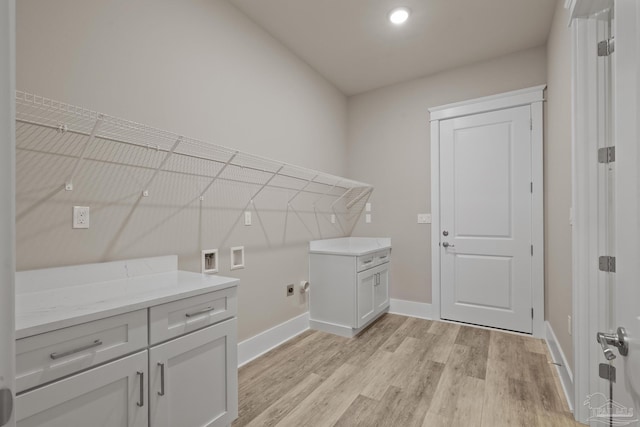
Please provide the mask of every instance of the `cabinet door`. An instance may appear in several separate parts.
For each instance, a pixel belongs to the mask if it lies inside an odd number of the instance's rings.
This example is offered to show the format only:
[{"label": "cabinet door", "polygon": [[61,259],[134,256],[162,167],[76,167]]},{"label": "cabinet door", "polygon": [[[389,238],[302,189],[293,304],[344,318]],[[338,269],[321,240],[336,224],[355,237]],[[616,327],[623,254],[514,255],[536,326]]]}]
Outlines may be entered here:
[{"label": "cabinet door", "polygon": [[389,304],[389,267],[388,263],[380,266],[378,272],[378,278],[377,282],[374,286],[374,300],[376,309],[376,313],[378,313],[386,308]]},{"label": "cabinet door", "polygon": [[111,427],[147,427],[148,421],[146,379],[148,362],[146,350],[141,352],[53,383],[18,396],[16,402],[17,427],[86,427],[90,426]]},{"label": "cabinet door", "polygon": [[358,273],[357,292],[357,316],[356,323],[358,328],[363,326],[375,316],[374,289],[377,277],[377,267]]},{"label": "cabinet door", "polygon": [[150,349],[150,409],[151,427],[206,427],[228,426],[237,416],[238,407],[237,370],[237,320],[234,318],[175,339]]}]

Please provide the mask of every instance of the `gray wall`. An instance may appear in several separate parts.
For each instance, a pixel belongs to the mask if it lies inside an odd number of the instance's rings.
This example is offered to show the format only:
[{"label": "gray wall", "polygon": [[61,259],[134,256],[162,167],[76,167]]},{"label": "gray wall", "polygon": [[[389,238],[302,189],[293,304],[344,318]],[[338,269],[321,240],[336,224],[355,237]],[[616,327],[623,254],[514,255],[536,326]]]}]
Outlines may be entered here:
[{"label": "gray wall", "polygon": [[430,132],[428,108],[440,105],[538,85],[546,82],[546,49],[540,47],[427,77],[387,87],[349,98],[348,111],[349,119],[348,140],[349,171],[352,178],[370,183],[376,188],[370,200],[372,204],[372,224],[359,222],[353,234],[359,236],[387,236],[393,239],[393,259],[391,275],[392,285],[391,298],[431,303],[431,225],[416,224],[417,213],[430,213]]},{"label": "gray wall", "polygon": [[547,44],[548,59],[547,66],[548,85],[546,117],[545,164],[545,232],[546,248],[545,259],[546,287],[545,300],[546,316],[571,367],[574,363],[572,337],[568,334],[567,317],[572,314],[572,273],[571,228],[569,221],[571,202],[571,137],[571,89],[572,85],[571,54],[571,34],[568,24],[569,13],[564,8],[564,2],[559,0]]},{"label": "gray wall", "polygon": [[[342,175],[346,173],[346,97],[227,2],[220,0],[118,0],[105,2],[96,0],[19,0],[17,12],[17,85],[18,89],[279,160]],[[202,204],[192,200],[204,186],[203,180],[172,174],[160,174],[149,197],[139,202],[141,187],[149,175],[139,168],[87,161],[74,181],[75,191],[65,192],[62,187],[70,168],[70,159],[63,154],[74,149],[73,141],[58,141],[60,147],[45,144],[56,135],[28,134],[25,127],[17,129],[21,141],[32,140],[31,150],[17,151],[17,270],[178,253],[181,269],[200,271],[200,249],[219,248],[221,252],[221,274],[240,277],[239,339],[245,339],[306,311],[304,298],[285,298],[285,285],[308,277],[307,246],[309,239],[342,235],[341,229],[307,212],[296,213],[286,209],[287,192],[267,191],[255,200],[254,226],[245,227],[237,222],[252,189],[246,186],[215,185]],[[120,147],[106,147],[91,155],[123,162],[152,162],[152,154]],[[72,205],[91,206],[91,230],[70,230]],[[245,245],[247,268],[229,272],[229,247]],[[191,172],[206,165],[186,162],[174,165]],[[310,205],[301,197],[293,205],[303,212]],[[37,153],[47,147],[58,154]]]}]

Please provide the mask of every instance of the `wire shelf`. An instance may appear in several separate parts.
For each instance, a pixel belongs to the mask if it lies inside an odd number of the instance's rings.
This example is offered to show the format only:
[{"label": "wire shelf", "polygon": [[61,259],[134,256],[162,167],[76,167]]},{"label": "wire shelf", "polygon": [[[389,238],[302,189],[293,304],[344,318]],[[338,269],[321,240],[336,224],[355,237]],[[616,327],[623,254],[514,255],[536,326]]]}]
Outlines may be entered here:
[{"label": "wire shelf", "polygon": [[148,197],[148,189],[159,172],[183,174],[210,180],[202,194],[217,182],[229,182],[246,184],[252,186],[250,203],[265,187],[290,191],[290,203],[301,193],[311,194],[314,200],[313,204],[323,199],[330,201],[332,210],[339,201],[346,211],[370,195],[374,188],[369,184],[251,154],[166,131],[21,91],[16,91],[16,136],[18,149],[53,154],[67,159],[68,179],[63,183],[68,191],[72,191],[74,178],[81,163],[87,159],[145,169],[148,180],[142,184],[141,193]]}]

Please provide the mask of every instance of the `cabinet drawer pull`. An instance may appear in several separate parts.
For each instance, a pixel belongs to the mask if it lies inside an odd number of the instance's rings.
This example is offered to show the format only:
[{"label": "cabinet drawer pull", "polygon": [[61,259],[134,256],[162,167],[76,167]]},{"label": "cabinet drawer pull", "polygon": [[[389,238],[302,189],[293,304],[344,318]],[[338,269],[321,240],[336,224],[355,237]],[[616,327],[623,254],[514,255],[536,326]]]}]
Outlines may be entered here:
[{"label": "cabinet drawer pull", "polygon": [[383,260],[387,258],[389,256],[386,255],[384,256],[379,257],[380,260]]},{"label": "cabinet drawer pull", "polygon": [[371,260],[364,261],[363,264],[368,264],[372,262],[373,262],[372,258]]},{"label": "cabinet drawer pull", "polygon": [[207,307],[207,308],[194,312],[190,313],[186,313],[185,315],[187,318],[191,318],[191,317],[209,312],[213,311],[216,309],[213,307]]},{"label": "cabinet drawer pull", "polygon": [[158,393],[159,396],[164,396],[165,394],[165,364],[163,363],[158,362],[157,364],[160,368],[160,390]]},{"label": "cabinet drawer pull", "polygon": [[103,344],[102,340],[98,339],[93,342],[93,343],[80,347],[60,353],[55,352],[50,354],[50,358],[54,360],[68,356],[86,350],[99,346]]},{"label": "cabinet drawer pull", "polygon": [[137,371],[136,373],[139,377],[140,381],[139,384],[140,388],[139,401],[136,403],[138,407],[143,407],[144,405],[144,372],[142,371]]}]

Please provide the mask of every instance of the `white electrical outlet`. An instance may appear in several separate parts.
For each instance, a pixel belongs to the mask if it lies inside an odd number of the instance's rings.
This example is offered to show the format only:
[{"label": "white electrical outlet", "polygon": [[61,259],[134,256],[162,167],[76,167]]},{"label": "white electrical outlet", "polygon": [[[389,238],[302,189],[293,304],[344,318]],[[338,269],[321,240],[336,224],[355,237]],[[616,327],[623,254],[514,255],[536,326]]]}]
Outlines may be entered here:
[{"label": "white electrical outlet", "polygon": [[417,217],[417,223],[420,224],[430,224],[432,221],[431,214],[418,214]]},{"label": "white electrical outlet", "polygon": [[331,219],[330,219],[332,224],[335,224],[336,222],[336,216],[335,214],[331,214]]},{"label": "white electrical outlet", "polygon": [[371,212],[371,203],[369,202],[368,201],[365,205],[365,211],[367,212]]},{"label": "white electrical outlet", "polygon": [[568,333],[571,337],[572,333],[572,318],[569,314],[568,319]]},{"label": "white electrical outlet", "polygon": [[73,229],[88,229],[90,225],[90,208],[82,206],[73,206]]},{"label": "white electrical outlet", "polygon": [[250,211],[245,211],[244,214],[244,222],[245,226],[249,226],[252,225],[252,215]]},{"label": "white electrical outlet", "polygon": [[366,214],[365,217],[365,223],[371,223],[371,214]]}]

